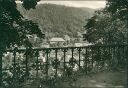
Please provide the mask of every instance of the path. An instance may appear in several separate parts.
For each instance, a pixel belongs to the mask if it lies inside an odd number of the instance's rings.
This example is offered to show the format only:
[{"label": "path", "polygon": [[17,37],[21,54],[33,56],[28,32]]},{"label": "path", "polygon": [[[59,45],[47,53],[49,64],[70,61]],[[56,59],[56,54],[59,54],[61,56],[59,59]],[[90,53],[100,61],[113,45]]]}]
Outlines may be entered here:
[{"label": "path", "polygon": [[88,76],[80,76],[76,81],[69,83],[71,82],[66,82],[60,83],[59,87],[60,85],[61,87],[59,88],[63,87],[61,88],[68,88],[66,87],[75,88],[73,87],[77,88],[75,87],[80,88],[87,88],[89,87],[94,88],[98,87],[99,88],[126,88],[123,86],[126,86],[127,80],[126,82],[127,74],[127,73],[123,71],[120,72],[116,71],[117,72],[112,71],[110,72],[103,72],[95,74],[91,74]]}]

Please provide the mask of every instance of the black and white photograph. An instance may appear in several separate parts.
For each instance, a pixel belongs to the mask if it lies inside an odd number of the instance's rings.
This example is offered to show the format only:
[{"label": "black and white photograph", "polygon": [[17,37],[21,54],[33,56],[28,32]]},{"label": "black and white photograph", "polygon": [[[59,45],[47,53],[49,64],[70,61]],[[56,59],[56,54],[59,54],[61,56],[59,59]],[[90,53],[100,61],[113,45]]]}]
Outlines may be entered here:
[{"label": "black and white photograph", "polygon": [[127,74],[128,70],[128,0],[0,0],[0,88],[128,88],[128,78]]}]

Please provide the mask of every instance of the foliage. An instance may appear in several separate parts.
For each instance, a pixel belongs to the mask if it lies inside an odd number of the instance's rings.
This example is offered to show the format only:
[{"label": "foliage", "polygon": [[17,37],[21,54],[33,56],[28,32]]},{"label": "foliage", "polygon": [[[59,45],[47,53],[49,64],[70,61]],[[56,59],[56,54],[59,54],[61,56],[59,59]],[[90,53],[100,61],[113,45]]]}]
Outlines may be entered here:
[{"label": "foliage", "polygon": [[112,13],[114,18],[119,18],[123,20],[126,19],[128,19],[128,0],[107,0],[107,5],[105,9],[111,13],[111,15]]},{"label": "foliage", "polygon": [[24,8],[28,10],[32,8],[36,8],[34,7],[36,6],[38,1],[41,1],[39,0],[20,0],[24,3],[22,4]]},{"label": "foliage", "polygon": [[[0,85],[1,87],[1,82],[3,81],[2,87],[6,86],[5,87],[9,86],[9,88],[11,87],[16,88],[11,84],[13,80],[12,81],[12,77],[15,77],[11,75],[11,72],[3,72],[2,74],[2,58],[1,56],[3,55],[3,51],[4,51],[8,48],[14,47],[15,45],[20,46],[24,45],[25,46],[29,47],[33,45],[29,42],[28,35],[32,35],[35,34],[39,37],[42,37],[42,33],[37,24],[37,23],[32,22],[32,20],[25,19],[22,15],[17,9],[17,5],[15,1],[16,0],[0,0],[0,71],[1,69],[0,74]],[[30,10],[32,8],[34,8],[39,0],[21,0],[23,3],[23,7],[24,5],[25,9]],[[19,71],[14,73],[17,74],[21,72],[21,73],[24,71],[20,71],[16,70]],[[2,77],[6,79],[2,81]],[[19,79],[22,79],[22,77],[19,77]],[[5,80],[10,80],[6,82]],[[18,68],[19,67],[15,68],[18,69]],[[3,68],[5,69],[4,66]],[[5,82],[7,83],[4,83]]]},{"label": "foliage", "polygon": [[96,11],[94,16],[90,19],[88,21],[87,25],[84,26],[87,31],[86,37],[88,41],[96,44],[100,44],[98,43],[103,44],[103,43],[106,44],[119,44],[126,43],[127,41],[127,27],[126,20],[119,19],[117,18],[115,19],[112,14],[107,11],[104,9],[102,10]]},{"label": "foliage", "polygon": [[[128,31],[127,27],[128,27],[127,23],[128,19],[128,0],[107,0],[107,3],[105,8],[100,10],[96,11],[93,17],[89,19],[87,24],[84,27],[86,31],[87,31],[85,36],[88,41],[95,44],[127,44],[128,42]],[[102,58],[108,57],[106,58],[110,59],[111,63],[115,63],[110,65],[113,68],[117,66],[118,63],[120,66],[126,66],[126,58],[123,58],[122,60],[121,56],[123,56],[124,52],[126,52],[128,51],[126,48],[122,54],[118,53],[119,54],[115,55],[111,60],[109,56],[111,56],[108,51],[102,56],[98,57],[94,57],[97,59],[100,58],[104,57]],[[97,55],[96,51],[95,54]]]},{"label": "foliage", "polygon": [[[38,23],[35,23],[30,20],[25,19],[20,13],[17,9],[17,5],[15,1],[16,0],[0,0],[0,13],[1,11],[0,16],[0,48],[3,49],[1,48],[5,49],[5,48],[14,46],[15,44],[20,46],[22,45],[29,46],[31,45],[28,39],[27,35],[37,34],[40,38],[42,35],[41,30],[39,28],[37,24]],[[37,1],[35,0],[31,0],[31,3],[30,5],[29,1],[30,3],[30,0],[22,0],[23,4],[23,5],[27,10],[31,9],[31,8],[36,6]],[[28,4],[29,2],[29,5]]]},{"label": "foliage", "polygon": [[[105,9],[107,9],[105,10],[112,14],[113,21],[115,19],[119,19],[123,21],[124,23],[125,21],[124,25],[125,23],[127,28],[128,26],[127,21],[128,23],[128,0],[107,0],[107,5]],[[127,35],[127,43],[128,41],[128,30],[126,31]]]}]

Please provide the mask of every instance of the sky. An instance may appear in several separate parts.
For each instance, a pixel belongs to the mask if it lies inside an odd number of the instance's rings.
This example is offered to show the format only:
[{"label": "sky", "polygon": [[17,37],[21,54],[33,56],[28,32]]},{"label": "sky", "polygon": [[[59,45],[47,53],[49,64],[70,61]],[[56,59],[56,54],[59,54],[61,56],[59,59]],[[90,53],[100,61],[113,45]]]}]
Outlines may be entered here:
[{"label": "sky", "polygon": [[92,1],[41,1],[37,4],[49,3],[56,4],[69,6],[76,7],[86,7],[94,9],[104,8],[106,3],[105,1],[98,1],[94,0]]},{"label": "sky", "polygon": [[[94,9],[97,9],[104,8],[106,4],[106,1],[102,0],[94,0],[88,1],[90,0],[83,1],[85,0],[81,1],[83,0],[79,1],[74,0],[73,2],[73,0],[67,1],[58,1],[50,0],[52,1],[48,0],[49,1],[44,0],[39,2],[38,3],[38,4],[42,4],[47,3],[55,4],[68,6],[75,7],[86,7]],[[18,1],[17,1],[17,3],[22,3]]]}]

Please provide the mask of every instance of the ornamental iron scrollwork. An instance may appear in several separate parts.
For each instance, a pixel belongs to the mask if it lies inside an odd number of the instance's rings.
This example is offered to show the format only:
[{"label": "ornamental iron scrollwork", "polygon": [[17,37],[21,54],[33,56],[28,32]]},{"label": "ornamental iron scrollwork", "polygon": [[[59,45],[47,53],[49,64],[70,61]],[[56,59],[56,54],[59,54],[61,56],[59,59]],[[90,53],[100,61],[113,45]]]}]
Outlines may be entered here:
[{"label": "ornamental iron scrollwork", "polygon": [[[9,60],[11,59],[11,65],[6,68],[1,68],[0,77],[3,80],[0,80],[5,86],[1,86],[4,88],[18,88],[20,87],[18,86],[23,86],[19,88],[22,88],[27,87],[23,85],[25,83],[32,79],[33,80],[38,79],[44,80],[38,85],[47,85],[47,86],[51,85],[51,87],[55,86],[54,88],[56,88],[56,83],[59,80],[61,80],[60,77],[63,80],[67,79],[79,78],[76,76],[80,76],[81,75],[77,73],[83,73],[86,72],[86,74],[93,72],[101,71],[105,69],[118,69],[120,68],[119,66],[124,66],[126,62],[125,62],[127,58],[128,46],[126,45],[122,45],[122,47],[118,45],[110,46],[112,45],[108,45],[96,46],[96,45],[92,47],[89,46],[85,47],[70,47],[50,48],[36,48],[28,49],[30,48],[24,49],[18,49],[16,48],[12,50],[5,51],[11,53]],[[44,53],[43,58],[44,56],[44,61],[42,61],[39,57],[41,56],[40,53]],[[6,56],[4,56],[0,55],[0,56],[4,58],[4,60],[7,59]],[[30,76],[26,76],[26,72],[27,73],[30,72]],[[78,70],[74,70],[77,69],[77,66],[82,67]],[[37,73],[38,77],[36,77],[35,73]],[[8,65],[8,62],[6,62],[5,65]],[[53,75],[50,74],[51,70],[53,74]],[[32,59],[30,56],[29,58],[29,54],[31,56],[32,54]],[[62,74],[62,76],[58,76],[61,74]],[[21,54],[21,57],[18,55]],[[44,73],[40,72],[43,71],[44,71]],[[121,61],[122,59],[122,62],[118,62]],[[111,66],[115,65],[114,66],[114,67]],[[9,72],[9,77],[8,75]],[[23,62],[24,60],[24,64]],[[107,63],[107,67],[106,65]],[[31,74],[32,72],[32,76]]]}]

